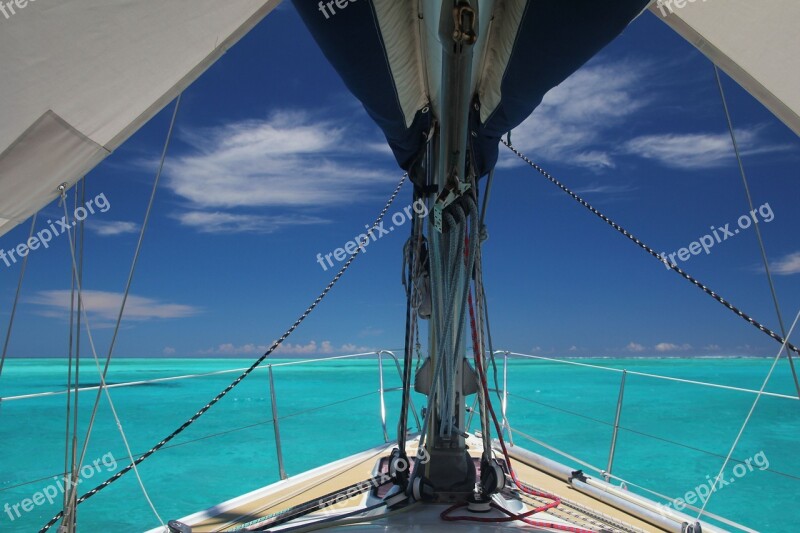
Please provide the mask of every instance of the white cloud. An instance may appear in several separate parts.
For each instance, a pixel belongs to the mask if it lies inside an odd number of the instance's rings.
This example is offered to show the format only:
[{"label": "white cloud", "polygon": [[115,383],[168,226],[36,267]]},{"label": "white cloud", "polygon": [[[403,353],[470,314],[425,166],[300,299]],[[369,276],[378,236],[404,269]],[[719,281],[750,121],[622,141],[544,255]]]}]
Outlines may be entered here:
[{"label": "white cloud", "polygon": [[578,347],[574,345],[568,349],[568,351],[573,352],[574,352],[578,351]]},{"label": "white cloud", "polygon": [[[127,299],[124,316],[125,320],[143,321],[156,318],[160,319],[192,317],[202,310],[192,306],[162,302],[158,300],[130,294]],[[83,290],[84,307],[90,319],[112,321],[116,320],[122,301],[122,294],[110,292],[91,290]],[[67,318],[70,311],[71,291],[67,290],[40,291],[28,301],[43,308],[41,315],[52,317]]]},{"label": "white cloud", "polygon": [[638,353],[645,351],[645,347],[639,343],[631,342],[626,346],[626,350],[631,352]]},{"label": "white cloud", "polygon": [[370,352],[375,351],[375,349],[370,347],[362,346],[357,345],[352,343],[346,343],[339,348],[339,352],[345,354],[352,354]]},{"label": "white cloud", "polygon": [[691,345],[687,344],[679,345],[672,343],[661,342],[663,343],[656,344],[654,348],[657,352],[666,353],[664,352],[686,351],[692,349]]},{"label": "white cloud", "polygon": [[166,355],[173,355],[176,353],[176,349],[172,347],[165,347],[163,350],[163,354]]},{"label": "white cloud", "polygon": [[122,234],[135,233],[139,232],[139,225],[133,222],[119,221],[103,221],[93,220],[86,226],[91,230],[101,236],[113,236]]},{"label": "white cloud", "polygon": [[791,275],[800,273],[800,252],[795,252],[788,255],[771,265],[772,272],[779,275]]},{"label": "white cloud", "polygon": [[[735,157],[729,132],[715,133],[661,134],[640,136],[625,143],[624,149],[627,153],[659,162],[664,166],[681,169],[706,169],[735,164]],[[760,128],[750,128],[737,131],[737,139],[743,155],[754,155],[786,150],[786,146],[764,146],[759,139]]]},{"label": "white cloud", "polygon": [[300,215],[279,215],[275,216],[259,215],[237,214],[222,212],[187,211],[173,215],[182,225],[193,228],[202,233],[260,233],[264,234],[271,233],[289,226],[328,224],[329,220],[316,217]]},{"label": "white cloud", "polygon": [[[282,343],[273,353],[276,354],[309,355],[325,355],[357,353],[374,351],[374,349],[356,345],[351,343],[346,343],[337,348],[331,342],[326,340],[319,343],[313,340],[305,344]],[[271,345],[250,343],[241,345],[237,345],[233,343],[224,343],[216,347],[201,351],[200,353],[206,355],[212,354],[225,355],[262,355],[268,351]]]},{"label": "white cloud", "polygon": [[[291,226],[325,223],[329,221],[304,214],[301,210],[344,205],[384,198],[388,192],[387,185],[398,181],[401,173],[381,170],[381,166],[395,162],[385,146],[367,133],[361,135],[357,127],[344,127],[341,122],[317,119],[304,111],[279,111],[265,119],[240,121],[216,127],[182,132],[182,138],[192,147],[187,154],[170,159],[165,168],[166,185],[188,205],[172,215],[183,224],[205,233],[271,233]],[[269,215],[262,214],[265,206],[274,209]],[[260,213],[247,212],[260,207]]]},{"label": "white cloud", "polygon": [[[624,124],[656,97],[653,91],[644,90],[649,67],[644,64],[617,62],[604,64],[590,63],[546,94],[540,106],[519,126],[512,131],[512,142],[517,148],[538,158],[595,170],[602,170],[616,167],[616,159],[622,156],[637,156],[677,169],[704,169],[736,164],[729,133],[664,133],[638,136],[619,146],[617,140],[626,133],[613,130]],[[738,129],[737,139],[744,155],[755,155],[783,151],[791,148],[784,145],[768,145],[759,137],[763,126]],[[506,167],[521,164],[517,157],[502,149],[499,166]]]},{"label": "white cloud", "polygon": [[279,112],[264,120],[249,120],[184,134],[184,138],[193,148],[192,153],[172,159],[166,167],[167,183],[171,190],[199,209],[246,207],[315,207],[337,205],[365,197],[375,184],[399,179],[400,172],[392,174],[368,167],[364,155],[375,151],[361,149],[362,141],[348,128],[334,122],[315,120],[303,112]]},{"label": "white cloud", "polygon": [[721,347],[717,344],[711,344],[704,347],[704,349],[708,351],[720,351],[721,349]]},{"label": "white cloud", "polygon": [[[519,126],[512,131],[512,143],[521,151],[535,154],[543,159],[596,169],[614,167],[613,150],[605,141],[605,133],[622,122],[643,107],[647,102],[641,89],[644,69],[640,66],[623,63],[588,65],[546,94],[540,106]],[[517,158],[503,149],[499,166],[512,166]]]}]

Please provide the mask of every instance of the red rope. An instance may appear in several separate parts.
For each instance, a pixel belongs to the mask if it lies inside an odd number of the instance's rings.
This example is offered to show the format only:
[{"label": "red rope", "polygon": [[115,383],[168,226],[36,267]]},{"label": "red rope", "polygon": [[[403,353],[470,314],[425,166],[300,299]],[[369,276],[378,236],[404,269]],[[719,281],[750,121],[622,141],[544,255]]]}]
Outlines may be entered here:
[{"label": "red rope", "polygon": [[462,503],[454,505],[442,512],[439,516],[446,521],[470,521],[484,523],[501,523],[519,520],[536,527],[543,528],[552,529],[574,533],[594,533],[592,531],[573,526],[532,520],[523,517],[531,513],[526,513],[523,515],[518,515],[492,502],[491,507],[507,515],[506,517],[488,517],[466,516],[450,516],[451,512],[468,504]]},{"label": "red rope", "polygon": [[[440,515],[442,519],[447,521],[464,520],[480,522],[507,522],[519,520],[533,526],[577,533],[595,533],[591,530],[557,524],[528,520],[529,516],[557,507],[561,502],[560,498],[554,495],[536,490],[521,483],[518,479],[511,463],[499,422],[492,406],[485,372],[481,362],[482,358],[481,354],[482,346],[479,341],[471,286],[468,293],[468,301],[473,349],[473,357],[480,380],[486,407],[491,415],[509,472],[516,486],[522,491],[527,494],[552,500],[551,502],[521,514],[516,514],[492,503],[492,507],[499,510],[508,516],[504,518],[474,517],[452,517],[448,515],[453,511],[465,505],[464,503],[455,505],[447,509]],[[466,242],[465,251],[470,246],[467,238]]]}]

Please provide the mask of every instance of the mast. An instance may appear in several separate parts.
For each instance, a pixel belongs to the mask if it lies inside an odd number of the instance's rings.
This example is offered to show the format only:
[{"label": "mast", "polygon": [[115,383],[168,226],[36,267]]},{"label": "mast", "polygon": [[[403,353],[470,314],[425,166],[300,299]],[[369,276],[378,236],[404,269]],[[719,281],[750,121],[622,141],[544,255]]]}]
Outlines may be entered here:
[{"label": "mast", "polygon": [[472,195],[467,165],[469,116],[474,45],[477,39],[477,2],[443,0],[438,33],[442,56],[442,89],[438,104],[441,114],[429,165],[436,194],[432,217],[428,217],[431,275],[432,311],[429,333],[429,360],[417,376],[416,389],[429,395],[430,422],[427,426],[426,445],[430,459],[423,472],[428,486],[438,500],[465,500],[475,489],[476,472],[465,445],[465,396],[477,392],[475,376],[466,360],[466,302],[475,254],[472,249],[477,226],[477,210]]}]

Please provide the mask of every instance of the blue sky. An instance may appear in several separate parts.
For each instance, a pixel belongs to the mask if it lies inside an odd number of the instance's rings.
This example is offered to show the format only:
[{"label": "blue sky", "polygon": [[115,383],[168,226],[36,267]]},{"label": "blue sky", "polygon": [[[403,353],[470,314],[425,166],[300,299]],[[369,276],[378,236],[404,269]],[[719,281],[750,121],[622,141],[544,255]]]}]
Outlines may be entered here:
[{"label": "blue sky", "polygon": [[[115,355],[119,357],[255,357],[292,323],[328,282],[333,271],[323,271],[315,258],[345,244],[373,220],[402,176],[376,128],[321,55],[289,3],[284,5],[259,25],[186,91]],[[572,78],[550,93],[535,114],[511,134],[514,144],[605,213],[659,251],[673,253],[729,222],[732,230],[748,210],[711,64],[649,12]],[[508,153],[502,154],[487,219],[490,238],[484,247],[484,274],[496,347],[549,356],[629,356],[772,355],[778,345],[654,260]],[[170,105],[87,177],[87,199],[103,194],[111,207],[88,218],[84,287],[99,353],[106,350],[171,114]],[[728,77],[723,78],[756,206],[768,204],[771,220],[761,224],[786,322],[791,322],[800,307],[799,178],[800,140]],[[402,347],[405,304],[399,275],[406,227],[370,245],[328,297],[289,340],[281,353],[314,355]],[[67,350],[70,259],[66,236],[57,237],[48,249],[32,251],[10,350],[14,357],[62,357]],[[768,326],[779,329],[752,227],[682,263],[682,267]],[[5,332],[20,266],[0,263],[0,324]],[[26,240],[30,224],[24,224],[0,238],[0,248],[10,250]],[[389,215],[411,204],[411,188],[406,186]],[[63,215],[54,203],[43,210],[39,221]]]}]

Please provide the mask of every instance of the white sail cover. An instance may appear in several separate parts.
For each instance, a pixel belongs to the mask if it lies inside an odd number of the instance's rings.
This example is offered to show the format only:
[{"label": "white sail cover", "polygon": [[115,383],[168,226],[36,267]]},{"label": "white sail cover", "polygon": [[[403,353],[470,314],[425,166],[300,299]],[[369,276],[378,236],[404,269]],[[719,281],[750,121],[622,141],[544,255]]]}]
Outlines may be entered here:
[{"label": "white sail cover", "polygon": [[707,56],[796,133],[800,135],[800,36],[800,0],[658,0],[651,5],[651,11]]},{"label": "white sail cover", "polygon": [[15,0],[3,3],[0,13],[0,235],[4,234],[57,196],[60,183],[74,184],[177,95],[278,4],[278,0]]}]

